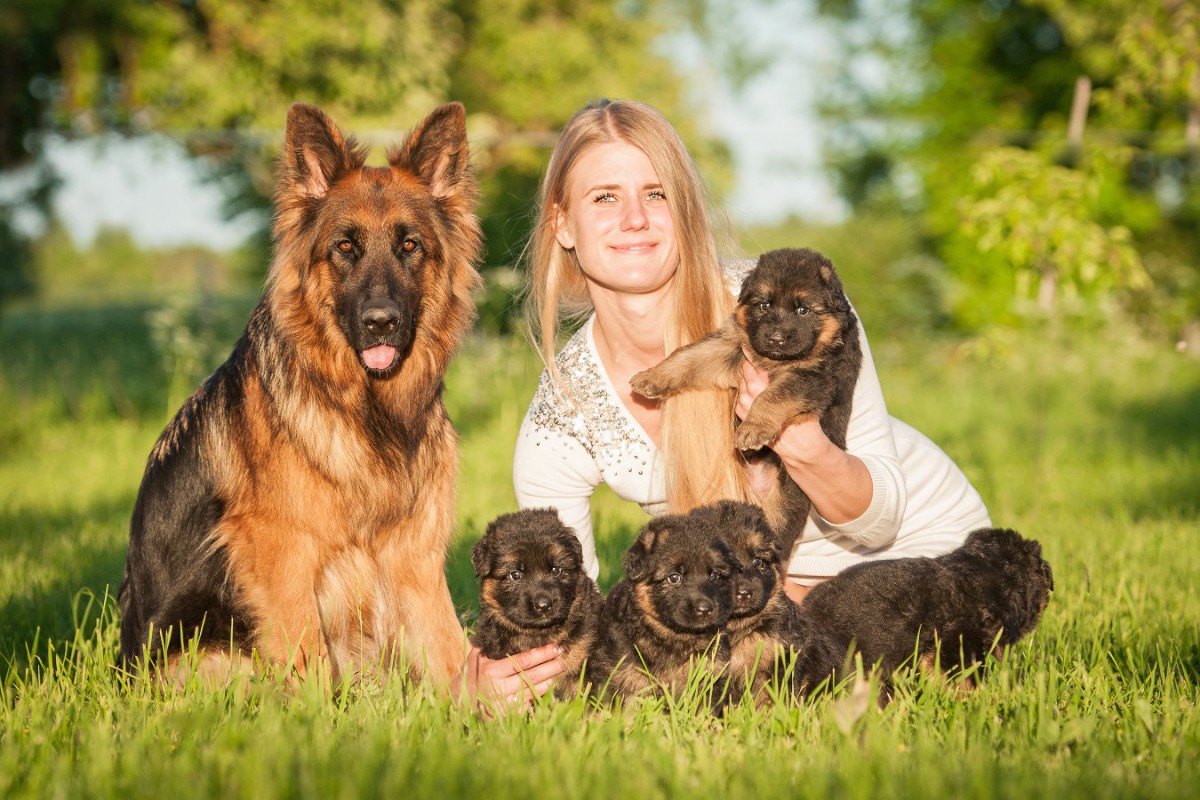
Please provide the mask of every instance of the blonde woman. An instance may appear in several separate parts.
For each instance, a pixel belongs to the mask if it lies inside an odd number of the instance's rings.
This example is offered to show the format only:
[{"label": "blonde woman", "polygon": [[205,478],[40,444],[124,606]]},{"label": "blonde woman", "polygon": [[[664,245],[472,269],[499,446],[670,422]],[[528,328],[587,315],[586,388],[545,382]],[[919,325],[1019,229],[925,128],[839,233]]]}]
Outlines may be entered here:
[{"label": "blonde woman", "polygon": [[[752,263],[719,262],[701,182],[679,134],[656,110],[640,102],[606,101],[586,107],[567,124],[550,159],[529,251],[529,318],[546,367],[519,434],[514,460],[514,487],[520,507],[553,507],[582,541],[588,574],[599,575],[589,501],[600,482],[652,514],[682,511],[723,498],[755,500],[756,475],[748,473],[732,443],[733,415],[743,416],[767,378],[746,364],[741,392],[689,392],[658,403],[632,393],[629,378],[717,327],[732,309],[740,281]],[[856,389],[845,451],[831,443],[815,420],[791,424],[772,446],[790,476],[810,497],[814,509],[790,557],[788,592],[799,603],[810,586],[865,559],[939,554],[957,547],[971,530],[991,524],[981,499],[952,461],[928,439],[888,415],[867,342],[863,336],[864,365]],[[468,685],[522,705],[547,690],[561,667],[551,646],[493,662],[472,651],[467,666]],[[563,321],[584,320],[560,351],[556,346]]]}]

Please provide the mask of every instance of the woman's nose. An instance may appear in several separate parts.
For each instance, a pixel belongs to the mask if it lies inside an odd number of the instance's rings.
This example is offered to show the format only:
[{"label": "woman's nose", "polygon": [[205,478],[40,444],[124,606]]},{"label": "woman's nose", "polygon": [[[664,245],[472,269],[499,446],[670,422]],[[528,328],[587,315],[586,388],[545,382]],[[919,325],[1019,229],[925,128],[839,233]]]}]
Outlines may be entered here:
[{"label": "woman's nose", "polygon": [[622,228],[625,230],[639,230],[647,227],[647,217],[640,198],[635,197],[626,205],[625,212],[622,218]]}]

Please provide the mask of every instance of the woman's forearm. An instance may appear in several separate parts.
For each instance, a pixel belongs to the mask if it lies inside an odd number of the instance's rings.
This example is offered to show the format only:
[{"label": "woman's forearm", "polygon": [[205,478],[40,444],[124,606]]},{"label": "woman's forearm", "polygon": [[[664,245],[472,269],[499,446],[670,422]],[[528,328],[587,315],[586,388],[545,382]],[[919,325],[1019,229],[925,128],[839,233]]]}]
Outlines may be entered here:
[{"label": "woman's forearm", "polygon": [[873,494],[873,480],[865,464],[857,457],[839,448],[829,440],[814,419],[794,424],[785,429],[773,447],[791,478],[808,496],[818,514],[828,522],[842,524],[856,520],[869,508]]}]

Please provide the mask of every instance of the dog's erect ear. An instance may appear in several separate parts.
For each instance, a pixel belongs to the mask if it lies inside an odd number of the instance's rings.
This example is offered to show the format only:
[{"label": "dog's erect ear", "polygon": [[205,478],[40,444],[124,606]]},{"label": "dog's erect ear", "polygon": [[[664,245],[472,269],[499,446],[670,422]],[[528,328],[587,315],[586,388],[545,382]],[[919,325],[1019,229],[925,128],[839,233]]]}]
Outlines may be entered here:
[{"label": "dog's erect ear", "polygon": [[473,186],[469,173],[469,152],[466,131],[464,105],[456,102],[444,105],[431,112],[410,134],[406,142],[388,153],[388,160],[393,168],[407,170],[422,179],[429,187],[435,197],[444,198],[461,192],[464,186]]},{"label": "dog's erect ear", "polygon": [[353,139],[346,140],[334,123],[316,106],[296,102],[289,108],[284,151],[281,156],[280,192],[318,199],[325,196],[333,184],[346,173],[361,166],[363,162],[363,155]]},{"label": "dog's erect ear", "polygon": [[471,558],[475,578],[481,578],[490,572],[492,554],[488,537],[485,535],[472,547]]},{"label": "dog's erect ear", "polygon": [[626,551],[623,557],[623,566],[627,577],[633,582],[639,582],[645,579],[650,572],[649,563],[649,557],[666,533],[666,529],[658,524],[659,520],[654,520],[645,527],[631,547]]}]

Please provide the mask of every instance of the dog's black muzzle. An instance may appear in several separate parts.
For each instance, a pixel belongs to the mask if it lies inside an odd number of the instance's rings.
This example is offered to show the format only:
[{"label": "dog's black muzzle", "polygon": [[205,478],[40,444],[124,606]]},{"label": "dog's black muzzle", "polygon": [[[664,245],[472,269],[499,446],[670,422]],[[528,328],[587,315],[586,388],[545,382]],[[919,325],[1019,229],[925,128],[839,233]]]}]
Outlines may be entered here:
[{"label": "dog's black muzzle", "polygon": [[389,296],[375,296],[364,302],[358,310],[357,347],[361,361],[369,371],[380,374],[390,372],[403,358],[412,342],[414,314]]}]

